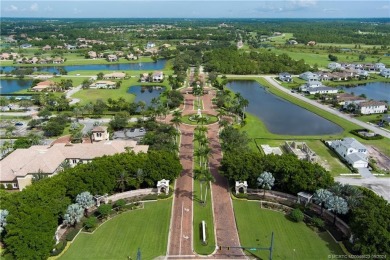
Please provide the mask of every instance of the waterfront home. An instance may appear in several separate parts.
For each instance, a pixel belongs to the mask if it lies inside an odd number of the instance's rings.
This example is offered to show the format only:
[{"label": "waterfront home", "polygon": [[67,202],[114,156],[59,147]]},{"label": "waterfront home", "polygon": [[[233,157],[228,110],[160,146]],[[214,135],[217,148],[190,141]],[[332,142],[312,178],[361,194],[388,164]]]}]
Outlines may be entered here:
[{"label": "waterfront home", "polygon": [[319,87],[310,87],[305,90],[305,92],[306,92],[313,95],[318,94],[334,94],[338,93],[338,89],[336,88],[329,87],[325,86],[321,86]]},{"label": "waterfront home", "polygon": [[131,53],[127,55],[126,54],[126,58],[129,60],[136,60],[139,58],[137,56]]},{"label": "waterfront home", "polygon": [[341,64],[336,62],[332,62],[328,64],[328,69],[333,70],[340,70],[341,68]]},{"label": "waterfront home", "polygon": [[69,50],[73,50],[77,49],[77,47],[73,45],[68,45],[70,44],[66,45],[66,48]]},{"label": "waterfront home", "polygon": [[144,83],[149,81],[149,74],[148,73],[144,73],[140,75],[140,82]]},{"label": "waterfront home", "polygon": [[300,78],[307,81],[318,81],[319,79],[318,75],[308,71],[309,72],[305,72],[299,75],[299,79]]},{"label": "waterfront home", "polygon": [[323,86],[321,82],[317,81],[309,81],[299,87],[299,90],[304,92],[309,88],[314,88],[321,87]]},{"label": "waterfront home", "polygon": [[114,62],[118,60],[118,59],[117,55],[115,55],[111,54],[107,56],[107,60],[110,62]]},{"label": "waterfront home", "polygon": [[121,72],[112,72],[114,73],[105,74],[103,75],[103,79],[124,79],[126,75],[125,73]]},{"label": "waterfront home", "polygon": [[377,101],[368,101],[364,102],[360,102],[358,105],[359,112],[362,114],[373,114],[384,113],[386,110],[387,112],[387,105],[385,102]]},{"label": "waterfront home", "polygon": [[[26,149],[17,149],[2,160],[0,168],[0,183],[5,186],[11,185],[12,188],[21,190],[32,183],[33,175],[40,172],[49,177],[53,176],[62,170],[62,166],[64,162],[68,163],[72,167],[80,163],[90,163],[94,158],[126,152],[129,150],[137,153],[142,152],[146,153],[148,150],[148,145],[137,145],[136,141],[114,140],[107,141],[103,140],[95,143],[86,143],[72,144],[58,143],[51,146],[41,145],[32,146]],[[101,131],[96,131],[96,134],[100,132]]]},{"label": "waterfront home", "polygon": [[89,88],[104,89],[112,89],[116,87],[116,82],[110,81],[97,81],[89,86],[91,87]]},{"label": "waterfront home", "polygon": [[281,72],[283,73],[279,73],[279,80],[283,81],[284,82],[292,82],[292,77],[290,73],[286,72]]},{"label": "waterfront home", "polygon": [[380,75],[386,78],[390,78],[390,69],[388,68],[384,68],[386,69],[382,69],[380,72]]},{"label": "waterfront home", "polygon": [[35,92],[40,92],[44,91],[53,90],[55,87],[55,83],[52,81],[47,80],[47,81],[40,82],[35,86],[30,89]]},{"label": "waterfront home", "polygon": [[157,72],[153,72],[152,77],[152,81],[155,82],[162,82],[164,78],[164,75],[162,71],[155,71]]},{"label": "waterfront home", "polygon": [[349,93],[341,93],[334,96],[334,100],[338,103],[337,104],[341,105],[345,107],[349,104],[352,103],[356,104],[362,102],[366,101],[366,99]]},{"label": "waterfront home", "polygon": [[97,53],[94,51],[88,51],[88,53],[87,53],[89,58],[94,59],[98,58],[97,57]]},{"label": "waterfront home", "polygon": [[59,57],[55,58],[52,60],[53,64],[60,64],[64,63],[64,59]]},{"label": "waterfront home", "polygon": [[375,63],[374,66],[375,70],[380,71],[386,68],[385,64],[381,63]]},{"label": "waterfront home", "polygon": [[354,138],[343,138],[345,139],[330,141],[328,142],[333,149],[354,168],[366,168],[368,165],[368,161],[367,157],[368,155],[368,151],[366,147],[359,142]]}]

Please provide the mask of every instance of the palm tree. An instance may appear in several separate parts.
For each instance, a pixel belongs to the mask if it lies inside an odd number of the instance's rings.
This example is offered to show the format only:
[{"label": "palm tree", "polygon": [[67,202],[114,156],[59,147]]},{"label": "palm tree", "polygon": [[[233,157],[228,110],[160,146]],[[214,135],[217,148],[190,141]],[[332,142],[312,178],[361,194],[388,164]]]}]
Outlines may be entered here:
[{"label": "palm tree", "polygon": [[336,223],[336,215],[339,214],[345,214],[347,213],[349,209],[346,200],[341,197],[337,196],[330,196],[326,202],[325,205],[328,210],[333,212],[334,216],[333,223],[334,226]]},{"label": "palm tree", "polygon": [[118,188],[122,189],[121,190],[121,192],[124,192],[126,187],[127,186],[125,185],[129,183],[129,179],[128,175],[126,171],[122,171],[119,176],[117,180],[118,185]]},{"label": "palm tree", "polygon": [[178,131],[180,125],[182,122],[182,121],[181,117],[176,117],[176,116],[172,118],[171,121],[175,126]]},{"label": "palm tree", "polygon": [[202,116],[200,117],[198,117],[197,122],[197,123],[201,123],[199,124],[204,125],[206,122],[207,124],[207,120],[208,121],[206,117]]},{"label": "palm tree", "polygon": [[207,127],[203,126],[198,126],[194,129],[197,131],[201,133],[206,134],[208,130]]},{"label": "palm tree", "polygon": [[[194,178],[197,180],[199,180],[201,192],[200,193],[200,198],[201,202],[205,204],[207,200],[208,187],[208,183],[211,181],[214,181],[214,178],[211,173],[208,169],[195,169],[194,172]],[[205,194],[203,197],[203,184],[206,183]]]},{"label": "palm tree", "polygon": [[325,189],[317,189],[313,197],[313,199],[317,204],[321,205],[321,217],[323,214],[323,210],[326,202],[333,194],[329,191]]},{"label": "palm tree", "polygon": [[248,100],[243,98],[240,103],[240,104],[243,109],[242,117],[244,121],[245,115],[245,108],[249,105],[249,101]]},{"label": "palm tree", "polygon": [[[209,155],[210,157],[211,152],[211,148],[206,146],[201,146],[203,147],[199,147],[198,152],[199,155],[200,153],[201,158],[205,159],[200,161],[204,162],[203,163],[204,168],[206,169],[207,168],[208,160]],[[200,164],[201,166],[203,165],[201,164]]]},{"label": "palm tree", "polygon": [[267,172],[263,172],[257,179],[257,183],[264,191],[263,197],[264,196],[265,198],[265,191],[266,189],[269,190],[273,187],[275,179],[272,174],[273,173]]},{"label": "palm tree", "polygon": [[206,183],[205,193],[204,200],[204,204],[208,203],[207,202],[207,199],[208,187],[210,183],[210,182],[214,182],[215,180],[213,176],[209,170],[207,169],[205,169],[204,174],[204,180]]},{"label": "palm tree", "polygon": [[174,116],[172,117],[182,117],[182,112],[180,110],[177,110],[173,111],[172,115]]}]

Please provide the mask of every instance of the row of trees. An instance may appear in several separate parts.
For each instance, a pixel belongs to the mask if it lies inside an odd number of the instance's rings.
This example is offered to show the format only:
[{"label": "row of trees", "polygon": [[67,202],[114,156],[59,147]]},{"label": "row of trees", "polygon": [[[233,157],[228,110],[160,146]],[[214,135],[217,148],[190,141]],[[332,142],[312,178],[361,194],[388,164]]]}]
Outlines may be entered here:
[{"label": "row of trees", "polygon": [[69,169],[51,178],[44,178],[29,186],[21,192],[15,193],[7,193],[0,190],[1,208],[10,212],[6,219],[6,223],[2,220],[1,225],[4,230],[1,237],[3,242],[6,246],[6,253],[16,259],[46,259],[53,248],[55,242],[53,238],[56,228],[61,223],[72,223],[73,217],[69,214],[72,210],[79,211],[73,206],[67,213],[67,209],[71,202],[76,200],[78,204],[82,203],[76,196],[88,190],[92,194],[111,194],[118,191],[123,191],[140,187],[154,187],[157,181],[163,179],[174,180],[183,169],[176,154],[164,151],[150,151],[146,154],[127,153],[101,157],[88,164],[81,164]]}]

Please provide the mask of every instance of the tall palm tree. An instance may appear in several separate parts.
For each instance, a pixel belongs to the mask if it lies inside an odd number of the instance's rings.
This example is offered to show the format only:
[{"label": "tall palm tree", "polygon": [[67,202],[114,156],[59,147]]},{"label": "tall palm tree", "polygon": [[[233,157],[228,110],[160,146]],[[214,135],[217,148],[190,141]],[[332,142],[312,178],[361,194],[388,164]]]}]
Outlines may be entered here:
[{"label": "tall palm tree", "polygon": [[263,172],[257,179],[257,183],[264,191],[263,197],[264,196],[265,198],[265,190],[269,190],[273,187],[275,179],[272,174],[273,173],[267,172]]},{"label": "tall palm tree", "polygon": [[321,217],[323,214],[323,210],[326,202],[333,194],[329,191],[325,189],[317,189],[313,197],[313,199],[317,204],[321,205]]},{"label": "tall palm tree", "polygon": [[207,123],[208,120],[207,119],[205,116],[202,116],[197,119],[197,123],[201,123],[199,124],[203,125],[206,123]]},{"label": "tall palm tree", "polygon": [[122,171],[119,176],[117,180],[119,190],[120,188],[122,193],[123,192],[124,192],[126,188],[126,186],[129,182],[129,177],[126,171]]},{"label": "tall palm tree", "polygon": [[182,121],[181,117],[176,117],[176,116],[172,118],[171,121],[175,126],[178,131],[180,125],[182,122]]},{"label": "tall palm tree", "polygon": [[179,110],[175,110],[174,112],[173,110],[172,116],[175,117],[182,117],[182,112]]},{"label": "tall palm tree", "polygon": [[[210,181],[214,181],[214,178],[211,173],[208,169],[195,169],[194,172],[194,178],[197,180],[199,180],[201,192],[200,193],[200,198],[201,202],[205,204],[207,201],[208,186]],[[203,197],[203,184],[206,183],[205,194]]]},{"label": "tall palm tree", "polygon": [[243,98],[240,103],[241,106],[243,110],[241,111],[243,111],[242,115],[243,121],[245,117],[245,108],[249,105],[249,101],[248,100]]}]

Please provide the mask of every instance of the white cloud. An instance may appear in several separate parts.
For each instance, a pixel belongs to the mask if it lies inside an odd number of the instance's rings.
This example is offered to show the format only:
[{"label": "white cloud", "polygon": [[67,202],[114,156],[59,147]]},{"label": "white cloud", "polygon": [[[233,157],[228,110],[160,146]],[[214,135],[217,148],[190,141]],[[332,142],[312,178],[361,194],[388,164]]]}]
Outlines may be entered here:
[{"label": "white cloud", "polygon": [[10,5],[10,6],[5,8],[6,11],[10,12],[14,12],[18,11],[18,7],[14,5]]},{"label": "white cloud", "polygon": [[49,6],[48,6],[44,8],[44,11],[49,12],[53,11],[53,8]]},{"label": "white cloud", "polygon": [[80,9],[76,8],[73,9],[73,14],[78,14],[82,12]]},{"label": "white cloud", "polygon": [[38,11],[39,8],[37,3],[33,3],[30,7],[30,10],[33,11]]},{"label": "white cloud", "polygon": [[385,10],[389,10],[390,9],[390,5],[383,5],[383,6],[378,8],[378,9]]}]

